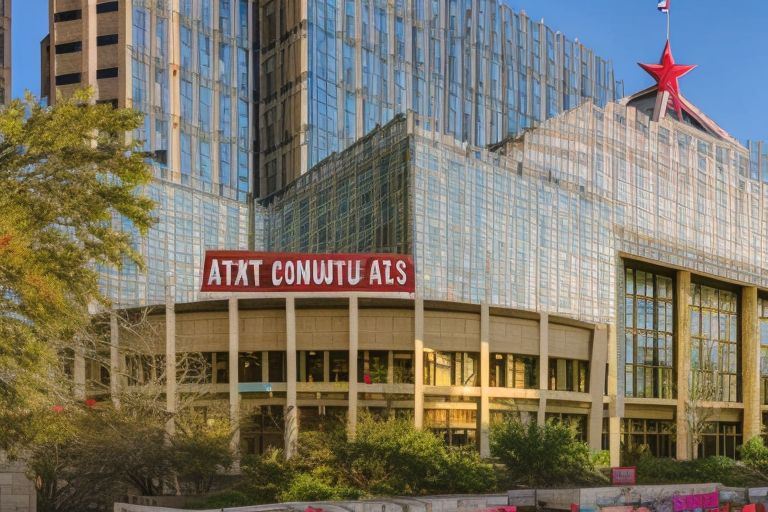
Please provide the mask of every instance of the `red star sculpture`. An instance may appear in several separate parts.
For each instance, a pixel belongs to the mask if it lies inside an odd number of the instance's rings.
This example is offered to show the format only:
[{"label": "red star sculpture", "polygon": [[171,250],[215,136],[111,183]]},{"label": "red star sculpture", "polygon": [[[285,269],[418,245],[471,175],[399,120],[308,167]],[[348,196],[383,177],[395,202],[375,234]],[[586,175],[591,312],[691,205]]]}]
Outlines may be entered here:
[{"label": "red star sculpture", "polygon": [[668,92],[670,96],[674,110],[676,111],[680,120],[682,120],[682,106],[679,95],[679,86],[678,79],[696,67],[696,65],[682,65],[676,64],[671,52],[669,39],[667,41],[662,55],[660,64],[646,64],[638,63],[638,65],[655,78],[658,84],[658,93],[661,94]]}]

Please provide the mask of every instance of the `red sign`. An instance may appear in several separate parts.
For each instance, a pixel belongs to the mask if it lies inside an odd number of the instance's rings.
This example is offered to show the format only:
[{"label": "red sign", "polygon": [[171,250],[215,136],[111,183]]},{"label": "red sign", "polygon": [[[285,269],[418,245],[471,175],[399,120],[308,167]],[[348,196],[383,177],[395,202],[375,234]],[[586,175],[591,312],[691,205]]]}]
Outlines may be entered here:
[{"label": "red sign", "polygon": [[411,257],[397,254],[331,254],[275,253],[243,251],[207,251],[205,256],[201,292],[281,293],[290,292],[363,292],[412,294],[415,290],[414,268]]},{"label": "red sign", "polygon": [[612,485],[636,485],[636,467],[612,467],[611,470],[611,481]]}]

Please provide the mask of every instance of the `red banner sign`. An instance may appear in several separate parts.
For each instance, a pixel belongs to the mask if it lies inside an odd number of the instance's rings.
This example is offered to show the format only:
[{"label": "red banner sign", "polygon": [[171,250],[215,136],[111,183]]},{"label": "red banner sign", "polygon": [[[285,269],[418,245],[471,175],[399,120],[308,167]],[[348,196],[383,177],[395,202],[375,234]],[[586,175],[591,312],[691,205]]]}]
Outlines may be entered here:
[{"label": "red banner sign", "polygon": [[243,251],[207,251],[205,256],[201,292],[281,293],[290,292],[363,292],[411,294],[415,291],[414,269],[411,257],[394,254],[331,254],[275,253]]}]

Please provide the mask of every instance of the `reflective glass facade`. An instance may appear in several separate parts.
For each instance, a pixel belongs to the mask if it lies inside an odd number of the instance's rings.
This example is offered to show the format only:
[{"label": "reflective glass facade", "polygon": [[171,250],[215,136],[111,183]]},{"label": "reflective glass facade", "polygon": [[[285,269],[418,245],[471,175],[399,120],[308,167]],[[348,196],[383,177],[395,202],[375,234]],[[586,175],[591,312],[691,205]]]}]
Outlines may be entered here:
[{"label": "reflective glass facade", "polygon": [[[253,219],[248,201],[251,190],[253,130],[251,109],[252,77],[252,0],[181,0],[177,3],[161,0],[134,0],[119,3],[126,16],[127,31],[114,34],[115,44],[99,47],[99,52],[126,53],[126,71],[119,74],[125,85],[124,89],[109,89],[99,80],[100,99],[105,100],[104,95],[121,92],[115,104],[128,105],[144,113],[144,124],[133,135],[141,141],[156,178],[148,190],[157,203],[156,215],[159,222],[137,246],[148,266],[145,274],[129,263],[120,271],[105,271],[102,275],[103,291],[119,306],[132,306],[164,302],[166,273],[174,273],[176,282],[176,300],[182,302],[196,300],[203,254],[206,248],[246,249],[253,240]],[[97,26],[110,21],[104,15],[96,15]]]},{"label": "reflective glass facade", "polygon": [[[417,289],[427,299],[481,302],[552,313],[594,322],[625,323],[625,299],[617,303],[616,289],[624,289],[623,254],[766,287],[764,255],[768,246],[768,185],[742,176],[740,170],[748,166],[748,150],[670,119],[655,124],[633,108],[610,102],[604,109],[589,103],[544,123],[541,127],[491,150],[469,147],[418,126],[416,117],[395,121],[305,175],[282,195],[275,197],[259,215],[265,226],[265,247],[272,250],[342,251],[346,250],[412,252],[417,268]],[[350,220],[368,222],[361,212],[371,212],[371,226],[381,227],[387,211],[397,211],[398,227],[386,244],[378,244],[371,228],[351,229]],[[664,325],[643,324],[643,330],[669,334],[665,310]],[[343,238],[323,236],[335,224],[348,227]],[[339,182],[335,182],[334,165],[344,169]],[[373,183],[379,184],[374,193],[366,195]],[[376,179],[364,178],[379,168]],[[383,161],[394,167],[382,172]],[[351,197],[372,199],[351,203]],[[669,300],[666,281],[663,303]]]},{"label": "reflective glass facade", "polygon": [[[133,1],[128,9],[131,22],[131,38],[128,44],[131,72],[128,89],[133,107],[145,113],[145,125],[134,135],[145,142],[145,149],[155,160],[159,178],[191,186],[195,189],[232,199],[247,201],[251,173],[250,68],[251,39],[249,16],[250,0],[181,0],[179,4],[179,18],[172,17],[171,3],[164,1]],[[178,43],[178,58],[173,51],[173,41]]]},{"label": "reflective glass facade", "polygon": [[[273,0],[261,0],[259,8],[262,55],[261,107],[265,117],[260,159],[265,163],[258,195],[264,196],[281,188],[332,153],[342,150],[377,126],[387,123],[397,114],[412,110],[422,118],[425,128],[479,146],[494,143],[581,103],[586,97],[601,105],[623,96],[623,84],[616,81],[611,64],[587,48],[495,0],[424,0],[387,2],[383,0],[308,0],[287,4]],[[291,60],[306,54],[306,70],[297,70]],[[305,43],[293,34],[306,31]]]},{"label": "reflective glass facade", "polygon": [[122,224],[120,228],[133,231],[138,243],[138,249],[145,259],[146,272],[142,272],[133,264],[126,261],[122,270],[101,269],[101,290],[117,305],[125,307],[142,305],[161,304],[165,302],[165,285],[169,271],[175,274],[177,302],[190,302],[197,300],[204,250],[220,248],[240,249],[248,245],[249,208],[247,204],[200,191],[184,186],[158,180],[149,185],[148,194],[157,204],[158,222],[144,239],[140,239],[132,226]]}]

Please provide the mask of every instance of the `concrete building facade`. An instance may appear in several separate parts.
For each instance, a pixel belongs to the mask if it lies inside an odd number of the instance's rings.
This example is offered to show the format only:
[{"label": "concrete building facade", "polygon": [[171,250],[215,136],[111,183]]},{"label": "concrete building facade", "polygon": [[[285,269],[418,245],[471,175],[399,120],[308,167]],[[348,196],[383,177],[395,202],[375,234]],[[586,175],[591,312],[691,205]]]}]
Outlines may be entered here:
[{"label": "concrete building facade", "polygon": [[[201,353],[210,364],[206,384],[241,422],[240,449],[255,453],[275,444],[291,450],[298,431],[336,415],[353,428],[361,412],[406,415],[455,444],[474,445],[487,456],[489,425],[510,413],[526,421],[572,421],[593,449],[607,449],[616,465],[621,451],[644,445],[656,456],[736,455],[742,442],[761,433],[768,416],[768,375],[762,363],[768,356],[768,282],[766,278],[767,184],[750,176],[750,153],[699,112],[695,124],[668,117],[653,123],[634,97],[600,107],[591,102],[542,123],[539,127],[489,148],[469,147],[454,138],[425,129],[415,114],[400,116],[312,169],[287,188],[265,200],[255,212],[261,250],[285,252],[397,252],[413,255],[416,271],[415,300],[343,296],[337,298],[286,295],[268,299],[237,298],[176,303],[170,287],[165,310],[152,317],[160,334],[155,355],[174,362],[173,354]],[[119,358],[116,364],[134,384],[140,383],[140,365]],[[184,389],[172,382],[168,397]],[[690,421],[692,409],[700,421]]]},{"label": "concrete building facade", "polygon": [[[120,271],[103,269],[101,285],[106,295],[121,307],[149,305],[164,301],[163,279],[169,271],[176,276],[177,301],[195,301],[199,288],[200,266],[205,248],[262,248],[259,207],[254,199],[280,190],[332,152],[340,151],[398,114],[413,109],[425,118],[425,128],[480,145],[495,142],[590,98],[601,104],[621,97],[622,85],[615,80],[610,63],[579,43],[497,2],[394,2],[293,2],[238,0],[49,0],[49,34],[41,43],[41,95],[51,104],[85,86],[94,88],[94,101],[136,108],[145,114],[145,123],[136,133],[156,177],[147,192],[158,202],[159,222],[135,248],[148,261],[146,274],[129,264]],[[115,225],[128,230],[133,228],[116,218]]]},{"label": "concrete building facade", "polygon": [[263,197],[280,190],[332,153],[341,151],[379,125],[389,122],[397,113],[417,112],[426,128],[481,147],[517,133],[591,98],[600,105],[623,97],[623,84],[615,79],[611,63],[597,55],[592,50],[499,1],[455,0],[448,2],[425,0],[389,2],[378,0],[306,0],[290,2],[259,0],[254,13],[260,40],[258,114],[256,197]]}]

